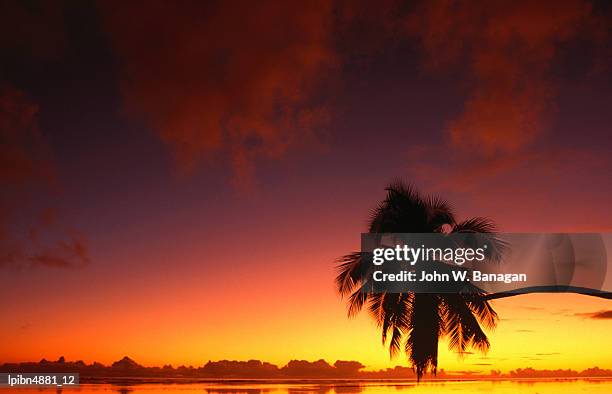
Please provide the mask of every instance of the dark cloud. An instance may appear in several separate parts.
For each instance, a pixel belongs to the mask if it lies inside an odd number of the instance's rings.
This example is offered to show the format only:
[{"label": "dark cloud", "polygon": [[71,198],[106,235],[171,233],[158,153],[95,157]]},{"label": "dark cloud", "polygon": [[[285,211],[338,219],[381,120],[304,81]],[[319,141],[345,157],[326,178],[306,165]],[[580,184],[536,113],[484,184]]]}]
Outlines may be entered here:
[{"label": "dark cloud", "polygon": [[89,261],[86,243],[82,235],[63,225],[59,219],[56,210],[50,207],[39,207],[34,203],[38,197],[52,195],[55,187],[55,170],[46,145],[39,130],[37,119],[38,105],[22,91],[5,85],[0,90],[0,162],[0,177],[3,187],[0,192],[0,267],[19,267],[43,266],[62,268],[82,266]]},{"label": "dark cloud", "polygon": [[5,186],[22,188],[32,182],[49,182],[52,177],[52,171],[45,155],[45,148],[36,119],[39,110],[38,105],[34,102],[22,91],[5,84],[0,86],[0,137],[2,141],[0,148],[0,180]]},{"label": "dark cloud", "polygon": [[[494,180],[500,183],[525,185],[524,179],[545,179],[549,188],[560,183],[560,178],[577,171],[575,163],[580,163],[579,171],[590,176],[609,164],[606,153],[560,144],[553,128],[561,85],[565,80],[558,77],[560,68],[567,67],[580,69],[568,63],[584,62],[586,69],[598,68],[603,57],[609,63],[600,43],[608,39],[601,28],[602,18],[594,12],[591,3],[585,0],[570,0],[551,6],[545,2],[513,1],[479,2],[477,6],[467,1],[424,1],[411,16],[410,32],[421,41],[427,71],[437,75],[458,75],[457,87],[466,95],[460,112],[447,122],[442,143],[428,144],[410,148],[409,161],[411,175],[428,187],[444,190],[483,191]],[[577,42],[593,44],[593,56],[578,56],[569,62],[564,58],[566,47]],[[539,183],[530,187],[536,188],[543,185]]]},{"label": "dark cloud", "polygon": [[32,255],[27,259],[34,265],[58,268],[74,268],[83,266],[89,263],[88,248],[85,240],[82,235],[73,232],[68,235],[68,239],[63,239],[58,241],[52,246]]},{"label": "dark cloud", "polygon": [[250,180],[257,160],[279,158],[292,149],[318,143],[318,133],[325,124],[329,114],[322,102],[321,87],[336,75],[338,59],[333,49],[333,2],[316,0],[306,2],[186,1],[178,3],[160,1],[100,2],[99,6],[120,64],[121,85],[126,111],[129,115],[142,119],[172,147],[181,170],[191,171],[200,162],[221,155],[229,157],[237,181],[242,184]]},{"label": "dark cloud", "polygon": [[7,51],[13,55],[33,57],[37,60],[55,58],[62,53],[66,45],[66,39],[64,26],[64,3],[60,1],[47,2],[43,1],[34,1],[30,2],[15,0],[2,0],[1,5],[2,11],[0,15],[0,46],[6,56]]},{"label": "dark cloud", "polygon": [[[534,146],[544,138],[553,115],[558,91],[553,69],[559,59],[560,46],[578,37],[600,41],[605,40],[601,21],[596,17],[589,2],[584,0],[565,1],[552,9],[547,3],[523,1],[480,2],[477,6],[467,1],[427,1],[408,7],[397,1],[384,1],[374,6],[368,2],[317,1],[296,4],[268,1],[252,4],[240,1],[216,2],[185,1],[179,4],[164,2],[99,2],[105,28],[109,31],[120,68],[121,83],[126,113],[145,122],[171,145],[180,168],[190,172],[201,162],[219,159],[230,161],[237,181],[242,184],[251,180],[257,161],[264,159],[277,159],[306,146],[316,146],[333,109],[324,98],[330,95],[329,85],[341,78],[342,67],[347,59],[356,56],[366,59],[383,51],[397,50],[399,41],[411,40],[422,48],[425,68],[434,73],[458,73],[466,95],[462,111],[448,122],[443,147],[425,147],[421,155],[411,151],[413,172],[424,179],[435,179],[438,184],[462,185],[465,176],[478,180],[499,173],[508,173],[524,163],[536,161],[544,173],[561,163],[583,160],[584,155],[578,150],[559,149],[543,154]],[[590,168],[591,159],[583,165]]]},{"label": "dark cloud", "polygon": [[612,310],[604,310],[600,311],[587,313],[577,313],[576,316],[592,319],[599,320],[608,319],[612,319]]},{"label": "dark cloud", "polygon": [[457,353],[455,354],[462,355],[470,355],[474,354],[473,352],[469,351],[459,351],[454,353]]},{"label": "dark cloud", "polygon": [[[59,58],[65,53],[67,41],[64,16],[65,6],[64,1],[48,2],[28,2],[7,0],[2,2],[2,11],[0,15],[0,48],[5,56],[0,64],[0,180],[3,186],[0,192],[0,267],[24,268],[39,266],[65,268],[82,266],[89,261],[85,238],[70,227],[63,224],[56,209],[48,205],[58,193],[57,171],[51,150],[40,129],[38,119],[40,108],[38,102],[26,92],[5,79],[4,69],[19,68],[18,64],[36,64],[40,66]],[[40,199],[50,202],[45,206],[41,206]]]},{"label": "dark cloud", "polygon": [[446,371],[448,375],[453,376],[470,376],[479,375],[484,371],[478,370],[471,371],[465,370],[455,370],[451,371]]},{"label": "dark cloud", "polygon": [[588,23],[591,15],[591,4],[582,0],[563,1],[553,7],[544,2],[515,1],[481,2],[476,6],[470,1],[440,1],[424,2],[415,19],[414,30],[421,40],[430,68],[438,70],[463,64],[469,77],[468,96],[461,114],[449,123],[448,130],[451,145],[459,149],[489,157],[498,154],[514,154],[532,143],[543,130],[548,121],[555,93],[555,87],[549,73],[560,43],[576,36],[582,26]]},{"label": "dark cloud", "polygon": [[542,307],[526,306],[520,306],[517,308],[524,309],[534,311],[539,311],[544,310],[546,309]]}]

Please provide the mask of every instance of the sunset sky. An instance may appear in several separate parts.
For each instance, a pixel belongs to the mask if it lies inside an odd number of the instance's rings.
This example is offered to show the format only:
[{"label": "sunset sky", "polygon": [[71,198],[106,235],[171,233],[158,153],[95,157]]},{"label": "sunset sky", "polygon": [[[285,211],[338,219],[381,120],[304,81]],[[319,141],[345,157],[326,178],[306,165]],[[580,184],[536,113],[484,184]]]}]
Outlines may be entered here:
[{"label": "sunset sky", "polygon": [[[65,358],[109,363],[127,355],[144,365],[201,365],[212,359],[258,359],[284,365],[289,359],[361,360],[370,370],[407,364],[404,356],[390,361],[375,325],[366,314],[350,320],[334,287],[334,259],[359,248],[360,234],[389,181],[399,177],[452,202],[460,218],[487,215],[505,232],[611,232],[612,109],[612,5],[606,1],[498,2],[429,1],[425,2],[348,2],[339,0],[298,2],[100,1],[3,2],[0,6],[0,244],[0,362]],[[570,294],[539,294],[493,301],[501,320],[491,337],[489,355],[472,354],[461,360],[442,343],[439,367],[449,370],[487,371],[491,369],[612,367],[611,318],[598,318],[597,312],[612,310],[611,301]]]}]

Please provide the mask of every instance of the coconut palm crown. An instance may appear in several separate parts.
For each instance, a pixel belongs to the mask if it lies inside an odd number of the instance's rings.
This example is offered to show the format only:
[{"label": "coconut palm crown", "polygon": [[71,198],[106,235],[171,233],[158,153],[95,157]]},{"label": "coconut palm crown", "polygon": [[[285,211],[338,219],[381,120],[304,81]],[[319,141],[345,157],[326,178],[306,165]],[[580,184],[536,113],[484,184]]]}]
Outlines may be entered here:
[{"label": "coconut palm crown", "polygon": [[[475,288],[465,293],[432,294],[408,292],[404,293],[376,293],[368,291],[363,280],[363,272],[370,267],[359,251],[343,256],[338,260],[336,284],[339,292],[346,300],[349,317],[353,317],[365,307],[381,329],[383,346],[388,344],[391,358],[404,351],[419,380],[428,372],[435,374],[437,369],[438,343],[443,338],[448,340],[449,349],[463,355],[471,349],[486,352],[491,345],[481,326],[493,330],[499,318],[485,297],[484,293]],[[421,196],[413,187],[398,181],[388,186],[386,197],[372,213],[368,233],[442,233],[463,232],[495,234],[495,226],[489,219],[479,217],[457,222],[451,206],[441,198]]]}]

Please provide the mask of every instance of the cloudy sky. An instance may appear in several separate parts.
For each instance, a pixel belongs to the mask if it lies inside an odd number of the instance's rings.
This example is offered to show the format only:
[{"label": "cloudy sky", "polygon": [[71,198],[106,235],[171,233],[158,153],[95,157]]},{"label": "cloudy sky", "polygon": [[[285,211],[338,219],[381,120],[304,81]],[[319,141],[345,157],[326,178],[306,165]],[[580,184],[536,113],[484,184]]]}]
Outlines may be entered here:
[{"label": "cloudy sky", "polygon": [[[301,2],[94,2],[88,1],[2,2],[0,16],[0,279],[0,362],[59,358],[109,362],[127,355],[144,364],[203,364],[206,360],[256,358],[281,364],[292,358],[355,359],[375,369],[406,362],[402,358],[390,361],[373,323],[364,316],[349,321],[333,286],[334,259],[357,248],[370,211],[384,195],[384,185],[398,177],[451,201],[461,217],[489,216],[505,231],[612,231],[612,211],[609,207],[611,158],[611,6],[605,1],[519,2],[386,2],[337,1]],[[609,355],[598,351],[609,344],[610,303],[574,295],[529,295],[494,302],[501,319],[488,356],[440,354],[440,368],[468,370],[560,367],[612,367]],[[590,332],[588,337],[575,338],[575,332]]]}]

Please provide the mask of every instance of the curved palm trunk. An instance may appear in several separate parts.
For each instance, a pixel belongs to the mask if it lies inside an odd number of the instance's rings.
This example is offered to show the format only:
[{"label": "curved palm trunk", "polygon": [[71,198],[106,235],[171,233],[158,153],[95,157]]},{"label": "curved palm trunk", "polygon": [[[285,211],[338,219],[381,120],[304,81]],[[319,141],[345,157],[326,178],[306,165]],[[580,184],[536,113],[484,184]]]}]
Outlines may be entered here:
[{"label": "curved palm trunk", "polygon": [[587,288],[567,286],[539,286],[537,287],[530,287],[518,289],[511,292],[492,293],[482,296],[487,300],[492,300],[525,294],[542,293],[550,293],[562,291],[563,292],[583,295],[607,299],[612,299],[612,293],[608,292],[597,292]]}]

